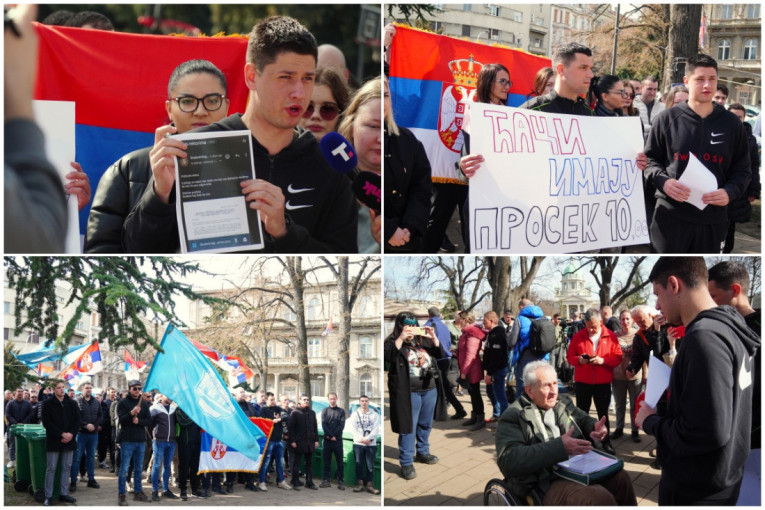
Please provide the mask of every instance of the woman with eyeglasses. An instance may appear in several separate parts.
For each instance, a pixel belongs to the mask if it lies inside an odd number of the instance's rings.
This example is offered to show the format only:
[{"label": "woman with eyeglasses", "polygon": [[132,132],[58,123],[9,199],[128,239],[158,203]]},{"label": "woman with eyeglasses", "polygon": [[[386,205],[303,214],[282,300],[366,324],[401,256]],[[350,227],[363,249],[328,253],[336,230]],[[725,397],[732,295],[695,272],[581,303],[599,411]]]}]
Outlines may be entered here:
[{"label": "woman with eyeglasses", "polygon": [[624,87],[626,93],[623,97],[622,112],[625,116],[639,116],[639,112],[634,106],[633,104],[635,96],[635,90],[630,80],[622,80],[622,84]]},{"label": "woman with eyeglasses", "polygon": [[[124,156],[107,169],[98,184],[88,220],[84,249],[87,253],[126,253],[122,241],[122,227],[128,215],[143,195],[152,174],[152,161],[157,159],[157,153],[161,144],[134,151]],[[178,134],[222,120],[228,115],[229,101],[226,97],[227,85],[225,76],[215,65],[206,60],[190,60],[179,65],[171,74],[168,85],[168,98],[164,103],[170,121]]]},{"label": "woman with eyeglasses", "polygon": [[384,349],[384,361],[388,366],[388,386],[390,402],[390,421],[393,432],[399,434],[398,445],[399,449],[400,477],[409,480],[417,476],[413,463],[434,464],[438,463],[438,458],[430,453],[429,437],[435,415],[440,420],[446,420],[446,403],[439,377],[439,372],[436,361],[441,351],[439,341],[432,327],[419,327],[417,318],[413,313],[406,311],[398,314],[395,320],[393,331],[385,340]]},{"label": "woman with eyeglasses", "polygon": [[299,123],[300,127],[311,131],[319,142],[329,131],[336,131],[349,102],[350,94],[348,88],[340,76],[332,68],[322,67],[317,67],[311,101]]},{"label": "woman with eyeglasses", "polygon": [[622,80],[613,75],[605,75],[598,77],[593,77],[590,84],[590,93],[597,102],[594,111],[596,116],[615,117],[624,115],[622,110],[626,93]]}]

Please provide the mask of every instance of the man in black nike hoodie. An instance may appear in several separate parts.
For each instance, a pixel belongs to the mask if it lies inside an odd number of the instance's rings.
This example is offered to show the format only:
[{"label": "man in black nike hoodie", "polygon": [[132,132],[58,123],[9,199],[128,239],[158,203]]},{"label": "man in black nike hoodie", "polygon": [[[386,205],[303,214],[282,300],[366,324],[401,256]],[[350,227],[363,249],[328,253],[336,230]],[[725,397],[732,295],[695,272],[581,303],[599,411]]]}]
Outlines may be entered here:
[{"label": "man in black nike hoodie", "polygon": [[671,371],[666,415],[659,415],[644,402],[637,412],[636,423],[647,433],[656,436],[658,457],[663,468],[659,489],[659,505],[735,505],[739,494],[745,461],[749,453],[752,409],[754,358],[760,344],[759,337],[752,332],[735,308],[728,306],[717,307],[708,290],[708,273],[703,257],[662,257],[654,266],[649,277],[657,300],[657,306],[670,324],[685,325],[685,336]]},{"label": "man in black nike hoodie", "polygon": [[[698,55],[688,59],[684,81],[689,90],[689,101],[667,109],[657,116],[648,135],[644,151],[648,159],[648,164],[644,172],[645,183],[654,185],[657,202],[650,228],[650,235],[653,250],[658,253],[721,253],[728,228],[728,204],[745,193],[751,177],[747,138],[742,124],[734,115],[712,101],[717,85],[717,62],[707,55]],[[717,189],[702,195],[702,202],[707,206],[702,210],[687,202],[691,190],[678,181],[687,167],[691,153],[716,177]]]}]

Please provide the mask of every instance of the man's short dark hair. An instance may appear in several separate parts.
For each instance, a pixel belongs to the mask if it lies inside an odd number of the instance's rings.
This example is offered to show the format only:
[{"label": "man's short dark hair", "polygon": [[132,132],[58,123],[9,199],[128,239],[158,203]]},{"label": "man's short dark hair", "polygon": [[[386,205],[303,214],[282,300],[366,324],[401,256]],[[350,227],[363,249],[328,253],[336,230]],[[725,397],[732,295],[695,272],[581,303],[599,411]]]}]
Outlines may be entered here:
[{"label": "man's short dark hair", "polygon": [[718,68],[717,61],[710,56],[705,54],[699,54],[694,56],[689,57],[686,63],[685,76],[691,76],[697,67],[709,67],[714,68],[717,73]]},{"label": "man's short dark hair", "polygon": [[273,392],[266,392],[266,397],[268,397],[275,396]]},{"label": "man's short dark hair", "polygon": [[438,307],[433,306],[428,309],[428,313],[429,317],[436,317],[440,316],[440,311]]},{"label": "man's short dark hair", "polygon": [[716,91],[721,91],[726,97],[726,99],[729,95],[729,90],[727,86],[722,84],[718,84]]},{"label": "man's short dark hair", "polygon": [[513,311],[509,309],[505,309],[503,315],[512,315]]},{"label": "man's short dark hair", "polygon": [[337,399],[337,393],[335,392],[329,392],[328,394],[328,398],[329,396],[333,396],[334,395]]},{"label": "man's short dark hair", "polygon": [[274,62],[280,53],[291,52],[301,55],[312,55],[316,62],[318,55],[318,46],[316,40],[309,30],[294,18],[283,16],[272,16],[256,24],[250,34],[247,52],[247,63],[253,63],[260,73],[266,66]]},{"label": "man's short dark hair", "polygon": [[734,283],[740,285],[743,294],[748,294],[750,283],[750,279],[749,274],[746,268],[742,263],[735,261],[723,261],[710,268],[708,272],[708,280],[715,282],[716,286],[724,290],[729,290]]},{"label": "man's short dark hair", "polygon": [[369,397],[367,396],[362,394],[359,398],[359,400],[363,398],[367,398],[365,399],[369,400]]},{"label": "man's short dark hair", "polygon": [[732,103],[728,108],[729,112],[731,110],[737,110],[742,111],[746,116],[746,110],[744,106],[742,104],[738,103]]},{"label": "man's short dark hair", "polygon": [[568,66],[576,58],[575,53],[580,53],[592,57],[592,53],[591,49],[584,45],[574,42],[569,42],[571,43],[564,44],[558,47],[554,53],[552,61],[554,66],[560,63],[564,64],[564,66]]},{"label": "man's short dark hair", "polygon": [[42,20],[42,24],[54,26],[69,26],[68,23],[74,15],[72,11],[61,9],[62,10],[57,10],[48,15],[47,17]]},{"label": "man's short dark hair", "polygon": [[562,315],[560,313],[556,313],[553,315],[553,319],[558,318]]},{"label": "man's short dark hair", "polygon": [[646,75],[641,82],[641,85],[647,83],[657,83],[658,81],[656,77],[652,75]]},{"label": "man's short dark hair", "polygon": [[660,257],[652,269],[649,276],[649,280],[666,288],[669,276],[674,276],[681,280],[690,288],[706,287],[708,280],[708,271],[703,257]]},{"label": "man's short dark hair", "polygon": [[114,31],[114,27],[110,19],[104,15],[100,13],[92,11],[82,11],[73,15],[68,21],[66,26],[77,27],[82,27],[86,25],[90,25],[94,28],[100,30]]}]

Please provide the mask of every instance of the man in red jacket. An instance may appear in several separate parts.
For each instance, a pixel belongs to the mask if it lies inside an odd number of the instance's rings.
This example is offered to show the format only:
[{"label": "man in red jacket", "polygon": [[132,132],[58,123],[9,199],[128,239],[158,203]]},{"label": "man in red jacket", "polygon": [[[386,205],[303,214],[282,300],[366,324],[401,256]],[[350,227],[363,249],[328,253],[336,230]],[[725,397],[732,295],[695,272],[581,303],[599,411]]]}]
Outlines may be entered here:
[{"label": "man in red jacket", "polygon": [[[594,307],[586,311],[584,315],[585,327],[572,337],[567,354],[567,360],[575,369],[574,375],[577,406],[588,414],[593,400],[598,414],[598,418],[606,417],[606,427],[609,428],[608,409],[611,398],[611,383],[613,379],[613,369],[621,363],[622,353],[616,334],[602,324],[602,317],[599,310]],[[607,436],[603,443],[603,448],[607,453],[616,454]]]}]

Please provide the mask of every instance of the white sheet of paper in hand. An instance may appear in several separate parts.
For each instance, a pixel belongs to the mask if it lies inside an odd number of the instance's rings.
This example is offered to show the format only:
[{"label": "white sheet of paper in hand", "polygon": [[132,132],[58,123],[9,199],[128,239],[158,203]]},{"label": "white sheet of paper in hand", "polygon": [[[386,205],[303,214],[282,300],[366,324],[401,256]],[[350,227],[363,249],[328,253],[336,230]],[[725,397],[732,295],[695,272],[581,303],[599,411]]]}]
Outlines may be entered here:
[{"label": "white sheet of paper in hand", "polygon": [[669,386],[671,368],[652,354],[649,361],[649,376],[647,379],[645,394],[645,403],[655,409],[658,402],[665,389]]},{"label": "white sheet of paper in hand", "polygon": [[683,184],[691,190],[689,198],[685,201],[702,210],[708,205],[703,203],[701,198],[704,194],[718,189],[716,177],[696,158],[694,154],[689,153],[689,158],[687,166],[682,175],[677,181]]}]

